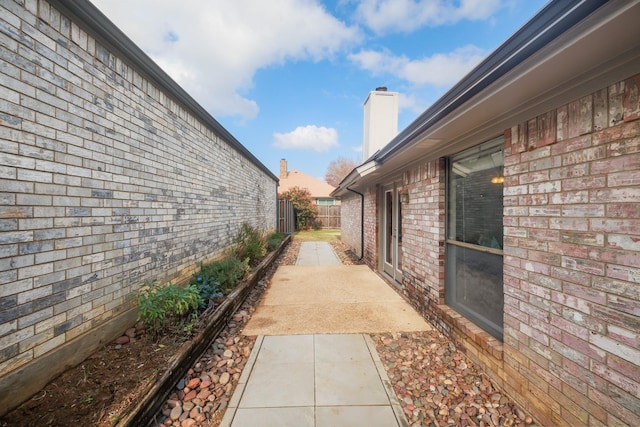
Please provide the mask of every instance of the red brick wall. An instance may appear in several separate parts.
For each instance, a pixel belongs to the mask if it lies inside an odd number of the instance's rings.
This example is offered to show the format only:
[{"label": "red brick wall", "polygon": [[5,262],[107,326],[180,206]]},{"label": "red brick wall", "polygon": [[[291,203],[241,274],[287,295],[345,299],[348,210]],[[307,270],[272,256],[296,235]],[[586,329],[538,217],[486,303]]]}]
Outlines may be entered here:
[{"label": "red brick wall", "polygon": [[546,425],[636,425],[640,416],[640,227],[640,111],[638,103],[640,79],[638,75],[520,124],[506,132],[504,204],[504,282],[505,300],[504,355],[505,389],[526,406]]},{"label": "red brick wall", "polygon": [[[403,206],[403,294],[422,315],[448,336],[502,388],[544,425],[635,425],[640,417],[640,110],[638,98],[640,79],[638,75],[505,130],[504,237],[504,344],[498,341],[444,304],[445,168],[444,161],[426,161],[403,172],[403,185],[409,191],[410,203]],[[365,192],[365,259],[372,268],[378,269],[377,187]]]},{"label": "red brick wall", "polygon": [[403,205],[402,216],[403,277],[402,292],[416,309],[426,318],[436,325],[440,321],[433,307],[444,303],[444,254],[445,232],[445,177],[444,159],[418,164],[403,174],[403,187],[409,192],[409,203]]}]

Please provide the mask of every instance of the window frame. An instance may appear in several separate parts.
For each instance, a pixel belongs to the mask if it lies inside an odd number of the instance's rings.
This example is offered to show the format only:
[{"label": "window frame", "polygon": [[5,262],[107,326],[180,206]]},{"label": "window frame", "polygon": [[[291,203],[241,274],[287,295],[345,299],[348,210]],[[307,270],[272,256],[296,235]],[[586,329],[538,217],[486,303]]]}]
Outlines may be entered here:
[{"label": "window frame", "polygon": [[[446,158],[445,191],[445,304],[460,313],[471,322],[499,340],[503,341],[504,321],[504,285],[502,272],[504,263],[503,243],[504,235],[499,243],[501,249],[462,241],[456,239],[456,228],[452,233],[451,202],[453,182],[452,178],[454,162],[467,158],[473,155],[475,151],[480,154],[499,148],[502,153],[502,177],[504,173],[504,136],[501,135],[455,154]],[[489,319],[480,312],[469,309],[467,305],[460,303],[456,294],[459,286],[469,286],[465,283],[457,283],[457,261],[454,257],[469,250],[477,252],[479,257],[487,259],[498,256],[500,260],[490,264],[493,269],[499,269],[500,273],[499,285],[495,283],[496,287],[500,286],[502,290],[501,294],[502,300],[498,305],[503,308],[500,312],[501,323],[497,324]],[[502,199],[502,205],[499,212],[503,212],[504,200]],[[504,232],[504,225],[502,224],[502,232]],[[459,212],[456,206],[456,214]]]}]

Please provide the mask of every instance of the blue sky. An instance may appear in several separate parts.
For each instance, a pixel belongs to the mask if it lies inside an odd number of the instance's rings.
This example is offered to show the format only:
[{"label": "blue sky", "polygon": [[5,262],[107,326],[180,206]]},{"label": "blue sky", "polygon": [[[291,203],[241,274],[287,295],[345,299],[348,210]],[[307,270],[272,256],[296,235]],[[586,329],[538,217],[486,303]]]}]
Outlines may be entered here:
[{"label": "blue sky", "polygon": [[322,179],[330,162],[341,156],[361,162],[363,103],[369,92],[379,86],[386,86],[400,95],[399,131],[403,129],[545,5],[543,0],[324,0],[91,0],[94,4],[189,93],[266,166],[278,175],[280,158],[287,158],[289,167]]}]

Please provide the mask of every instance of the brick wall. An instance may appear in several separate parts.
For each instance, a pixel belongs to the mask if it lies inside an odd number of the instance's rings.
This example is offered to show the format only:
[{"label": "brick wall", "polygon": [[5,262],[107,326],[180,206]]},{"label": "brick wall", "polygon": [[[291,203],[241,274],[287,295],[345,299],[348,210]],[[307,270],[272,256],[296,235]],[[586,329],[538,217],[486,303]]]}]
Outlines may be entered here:
[{"label": "brick wall", "polygon": [[[425,161],[403,171],[403,186],[409,191],[410,203],[403,206],[403,275],[402,292],[410,303],[437,328],[450,338],[502,388],[543,425],[635,425],[640,416],[640,158],[640,74],[507,129],[505,135],[504,232],[504,344],[444,304],[445,220],[445,166],[443,161]],[[368,264],[377,271],[378,232],[374,224],[376,186],[366,191],[365,252]]]},{"label": "brick wall", "polygon": [[378,252],[379,243],[377,215],[379,210],[378,199],[378,192],[377,187],[369,187],[364,193],[364,255],[363,259],[365,263],[371,267],[374,271],[378,270],[379,255]]},{"label": "brick wall", "polygon": [[409,193],[410,203],[403,205],[402,215],[403,277],[402,290],[406,297],[419,312],[433,323],[436,323],[434,307],[444,303],[444,273],[445,213],[444,206],[445,198],[444,159],[418,164],[403,174],[403,186]]},{"label": "brick wall", "polygon": [[243,221],[265,230],[276,227],[276,182],[261,164],[247,157],[189,109],[167,94],[162,85],[148,78],[117,52],[111,51],[45,1],[5,2],[0,5],[0,91],[0,357],[0,375],[5,375],[117,317],[132,307],[132,293],[147,280],[167,281],[187,276],[200,261],[220,255],[227,248]]},{"label": "brick wall", "polygon": [[504,288],[505,294],[504,336],[505,370],[512,380],[504,384],[513,395],[530,396],[530,409],[547,425],[634,425],[640,417],[640,230],[640,109],[638,102],[640,79],[638,75],[512,127],[506,134],[504,206],[505,244]]},{"label": "brick wall", "polygon": [[361,208],[362,204],[360,195],[353,194],[349,196],[341,198],[341,240],[350,247],[357,256],[362,256],[361,227],[361,219],[362,213]]}]

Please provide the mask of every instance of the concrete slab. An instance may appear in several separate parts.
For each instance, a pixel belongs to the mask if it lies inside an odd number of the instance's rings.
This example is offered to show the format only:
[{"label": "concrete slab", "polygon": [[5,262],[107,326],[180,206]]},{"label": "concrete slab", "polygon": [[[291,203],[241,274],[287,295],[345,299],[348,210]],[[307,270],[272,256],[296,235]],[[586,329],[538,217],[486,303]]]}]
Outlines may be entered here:
[{"label": "concrete slab", "polygon": [[282,266],[278,268],[261,302],[243,331],[244,335],[279,335],[353,333],[373,333],[395,331],[422,331],[431,329],[430,325],[407,303],[378,276],[366,266],[341,265],[337,266]]},{"label": "concrete slab", "polygon": [[[354,426],[407,427],[408,423],[370,337],[364,333],[394,331],[418,331],[431,329],[429,325],[388,285],[366,266],[342,266],[327,242],[304,242],[298,260],[300,265],[279,267],[262,301],[243,331],[247,335],[259,335],[221,423],[221,427],[284,426]],[[335,333],[351,333],[342,336]]]},{"label": "concrete slab", "polygon": [[312,356],[308,362],[286,363],[268,363],[262,362],[258,359],[245,388],[239,407],[246,408],[314,406],[315,402],[314,389],[314,365]]},{"label": "concrete slab", "polygon": [[316,419],[315,426],[318,427],[382,427],[397,426],[398,423],[393,412],[389,406],[326,406],[326,407],[316,407]]},{"label": "concrete slab", "polygon": [[[286,426],[313,427],[315,424],[315,409],[312,405],[311,407],[264,408],[239,408],[235,414],[233,425],[237,426],[256,427],[254,426],[267,427],[281,427]],[[341,424],[333,424],[334,427]]]},{"label": "concrete slab", "polygon": [[331,246],[328,242],[302,242],[298,255],[296,265],[341,265],[342,263],[333,250]]},{"label": "concrete slab", "polygon": [[[286,426],[382,426],[387,427],[408,425],[393,391],[389,388],[389,380],[381,364],[376,349],[367,334],[347,335],[259,336],[243,373],[249,372],[247,383],[239,382],[220,427]],[[312,372],[309,376],[309,366]]]}]

